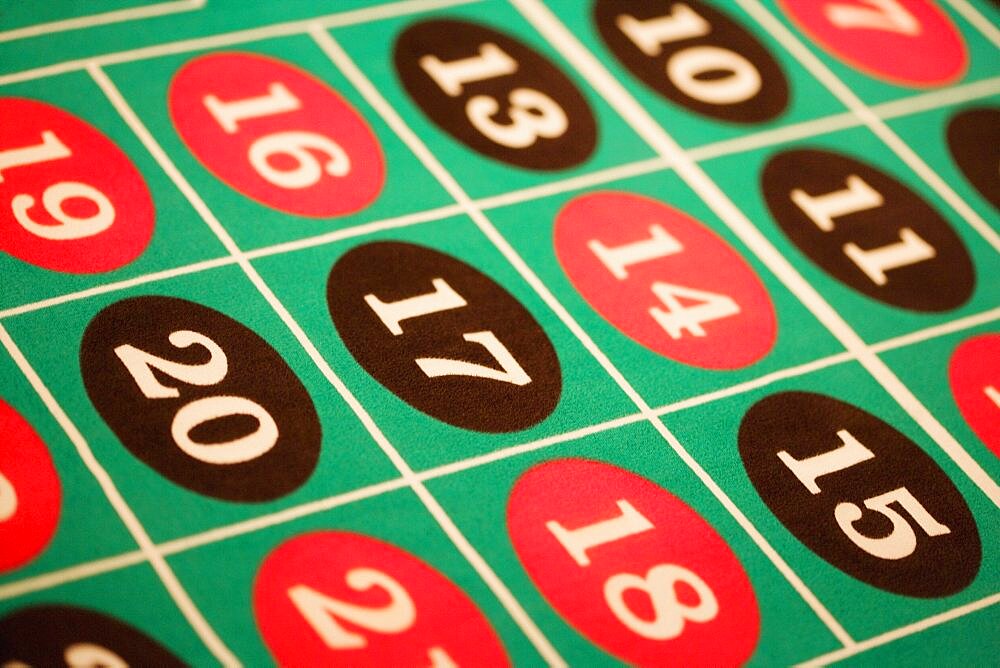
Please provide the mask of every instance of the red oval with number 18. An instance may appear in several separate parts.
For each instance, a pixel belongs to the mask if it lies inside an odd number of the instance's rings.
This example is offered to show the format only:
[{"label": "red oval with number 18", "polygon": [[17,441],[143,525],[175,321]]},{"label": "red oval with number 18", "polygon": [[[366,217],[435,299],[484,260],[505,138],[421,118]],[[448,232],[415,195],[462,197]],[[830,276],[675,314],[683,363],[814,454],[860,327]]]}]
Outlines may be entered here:
[{"label": "red oval with number 18", "polygon": [[465,593],[429,565],[398,548],[374,538],[344,531],[326,531],[300,535],[282,544],[267,556],[258,572],[253,593],[254,612],[264,640],[280,666],[427,666],[441,668],[452,666],[505,666],[510,664],[490,624]]},{"label": "red oval with number 18", "polygon": [[19,567],[32,559],[45,549],[55,532],[59,517],[61,501],[61,489],[59,479],[46,446],[28,422],[6,403],[0,400],[0,546],[0,573]]},{"label": "red oval with number 18", "polygon": [[590,304],[619,330],[653,351],[684,364],[711,369],[737,369],[754,363],[769,353],[777,334],[776,316],[767,291],[752,269],[727,243],[695,219],[656,200],[627,193],[605,192],[577,196],[558,213],[554,232],[555,254],[570,280]]},{"label": "red oval with number 18", "polygon": [[544,596],[572,626],[605,650],[627,662],[641,665],[734,666],[749,658],[757,644],[760,628],[759,610],[750,581],[736,556],[715,530],[682,501],[650,481],[618,467],[600,462],[576,458],[548,461],[531,468],[518,479],[508,501],[507,521],[510,538],[521,563]]},{"label": "red oval with number 18", "polygon": [[869,75],[895,84],[919,87],[939,86],[955,82],[963,76],[968,64],[967,50],[959,31],[941,10],[928,0],[777,0],[786,14],[813,39],[836,56]]},{"label": "red oval with number 18", "polygon": [[153,233],[155,213],[151,197],[143,178],[124,152],[98,130],[68,112],[38,101],[16,98],[0,98],[0,249],[26,262],[51,270],[72,273],[91,273],[111,271],[131,262],[144,251]]},{"label": "red oval with number 18", "polygon": [[953,353],[949,366],[949,377],[952,393],[961,413],[974,432],[996,456],[1000,458],[1000,333],[977,335],[962,342]]},{"label": "red oval with number 18", "polygon": [[249,53],[219,53],[201,56],[185,64],[174,77],[169,90],[169,113],[182,139],[206,168],[234,189],[252,199],[283,212],[312,217],[341,216],[363,209],[379,195],[385,176],[383,155],[375,136],[360,115],[327,84],[292,65],[276,59]]}]

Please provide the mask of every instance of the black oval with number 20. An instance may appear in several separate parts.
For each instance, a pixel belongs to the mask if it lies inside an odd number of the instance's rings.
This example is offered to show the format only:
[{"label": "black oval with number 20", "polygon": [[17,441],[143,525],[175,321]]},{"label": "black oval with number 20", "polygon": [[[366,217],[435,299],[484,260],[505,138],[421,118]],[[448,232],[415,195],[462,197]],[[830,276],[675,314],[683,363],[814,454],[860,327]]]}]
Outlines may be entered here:
[{"label": "black oval with number 20", "polygon": [[919,446],[888,424],[857,407],[823,395],[798,391],[774,394],[757,402],[745,415],[739,429],[739,452],[748,476],[759,495],[786,528],[816,554],[853,577],[889,592],[924,598],[948,596],[964,589],[977,575],[981,560],[981,541],[974,518],[958,490],[941,469]]},{"label": "black oval with number 20", "polygon": [[817,149],[791,149],[777,154],[768,161],[761,176],[761,187],[772,216],[794,244],[832,277],[865,295],[889,305],[921,312],[939,312],[957,308],[967,301],[975,288],[975,271],[966,247],[946,219],[920,196],[894,177],[848,155]]},{"label": "black oval with number 20", "polygon": [[124,622],[97,611],[66,605],[33,605],[13,612],[0,619],[0,666],[12,668],[16,666],[58,666],[115,668],[119,666],[158,666],[166,668],[180,668],[185,665],[170,651],[141,631]]},{"label": "black oval with number 20", "polygon": [[594,5],[593,16],[602,40],[612,53],[630,72],[663,97],[699,114],[720,120],[739,123],[759,123],[774,119],[787,108],[789,97],[788,83],[781,68],[773,56],[753,35],[724,13],[700,1],[599,0]]},{"label": "black oval with number 20", "polygon": [[409,27],[399,36],[394,49],[395,68],[405,90],[429,118],[443,130],[473,150],[497,160],[520,167],[538,170],[561,170],[580,164],[590,156],[596,146],[597,128],[591,109],[582,94],[566,76],[543,56],[519,41],[485,26],[464,21],[439,19],[420,22]]},{"label": "black oval with number 20", "polygon": [[408,404],[439,420],[465,429],[497,433],[525,429],[545,419],[557,405],[561,392],[560,363],[551,342],[530,313],[506,289],[464,262],[429,248],[402,242],[374,242],[355,247],[339,259],[330,272],[327,296],[332,321],[349,352],[369,374]]},{"label": "black oval with number 20", "polygon": [[182,299],[158,295],[124,299],[105,308],[88,325],[81,344],[80,360],[85,387],[94,406],[125,446],[137,457],[172,482],[202,494],[231,501],[256,502],[271,500],[296,490],[310,476],[318,460],[322,431],[310,395],[279,354],[257,334],[219,311]]}]

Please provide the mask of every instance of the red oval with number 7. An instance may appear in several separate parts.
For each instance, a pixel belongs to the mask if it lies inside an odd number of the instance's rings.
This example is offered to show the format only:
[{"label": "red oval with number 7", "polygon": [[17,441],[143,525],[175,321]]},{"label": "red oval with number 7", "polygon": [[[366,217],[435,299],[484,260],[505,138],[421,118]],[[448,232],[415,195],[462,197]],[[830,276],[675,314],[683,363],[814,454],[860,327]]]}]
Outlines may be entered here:
[{"label": "red oval with number 7", "polygon": [[146,249],[153,232],[155,212],[151,196],[141,175],[122,150],[95,128],[59,108],[37,101],[18,98],[0,98],[0,249],[28,263],[52,270],[71,273],[93,273],[110,271],[131,262]]},{"label": "red oval with number 7", "polygon": [[649,480],[615,466],[585,459],[560,459],[536,465],[519,478],[508,500],[507,521],[511,543],[529,575],[547,599],[569,623],[600,647],[627,662],[642,665],[718,666],[740,664],[751,656],[759,638],[760,616],[752,586],[740,562],[718,533],[685,503]]},{"label": "red oval with number 7", "polygon": [[306,667],[332,665],[369,666],[429,666],[433,668],[450,668],[456,666],[505,666],[510,662],[486,618],[460,589],[426,563],[396,547],[376,539],[350,532],[327,531],[301,535],[285,542],[268,555],[257,574],[253,594],[254,610],[263,639],[280,665]]},{"label": "red oval with number 7", "polygon": [[170,115],[183,141],[206,168],[235,190],[252,199],[283,212],[310,217],[342,216],[363,209],[377,197],[383,185],[385,173],[383,156],[375,136],[360,115],[327,84],[296,67],[276,59],[249,53],[219,53],[201,56],[185,64],[172,80],[168,94]]}]

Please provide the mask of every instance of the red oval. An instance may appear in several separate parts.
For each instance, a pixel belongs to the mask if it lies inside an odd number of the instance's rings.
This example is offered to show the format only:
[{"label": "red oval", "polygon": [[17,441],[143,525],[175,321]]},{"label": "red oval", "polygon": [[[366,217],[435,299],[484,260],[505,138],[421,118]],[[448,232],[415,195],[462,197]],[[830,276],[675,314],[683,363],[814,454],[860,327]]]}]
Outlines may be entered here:
[{"label": "red oval", "polygon": [[[585,300],[620,331],[653,351],[682,363],[710,369],[734,369],[750,365],[768,354],[777,336],[776,316],[767,291],[752,269],[726,242],[696,220],[656,200],[625,193],[603,192],[583,195],[570,201],[557,215],[554,234],[555,251],[563,269]],[[669,307],[654,291],[655,285],[669,285],[677,305],[698,319],[704,313],[725,315],[687,327],[676,328],[661,315],[681,309]],[[665,235],[652,253],[636,252],[634,264],[602,260],[594,245],[622,252],[661,233]],[[679,288],[713,294],[732,302],[728,309],[704,311],[702,305],[703,296],[675,292]],[[625,275],[616,272],[610,265],[618,265]],[[661,313],[658,321],[651,309]]]},{"label": "red oval", "polygon": [[22,566],[43,551],[54,535],[59,518],[61,502],[61,490],[58,476],[46,446],[28,422],[6,403],[0,399],[0,546],[0,573]]},{"label": "red oval", "polygon": [[326,84],[295,66],[273,58],[249,53],[221,53],[201,56],[186,63],[175,75],[169,89],[169,109],[174,125],[187,146],[209,171],[243,195],[279,211],[310,217],[340,216],[358,211],[370,204],[381,191],[385,175],[383,156],[376,136],[355,109]]},{"label": "red oval", "polygon": [[[544,596],[575,628],[604,649],[627,662],[643,665],[736,665],[751,656],[759,637],[760,617],[752,586],[740,562],[717,532],[685,503],[647,479],[610,464],[576,458],[543,462],[520,476],[508,500],[507,521],[509,534],[520,561]],[[625,529],[613,520],[630,517],[634,511],[649,525]],[[657,610],[649,593],[635,586],[645,578],[666,604]],[[675,622],[678,605],[685,608],[683,624],[648,628],[655,622]],[[623,602],[632,613],[615,613],[610,601]],[[576,532],[568,539],[557,538],[559,531]],[[671,581],[682,569],[693,575]],[[708,589],[703,595],[697,580]],[[574,545],[575,555],[565,545]]]},{"label": "red oval", "polygon": [[996,456],[1000,457],[1000,334],[991,333],[976,336],[966,340],[955,349],[949,364],[949,380],[953,396],[962,415],[971,428],[983,442]]},{"label": "red oval", "polygon": [[[373,538],[349,532],[329,531],[302,535],[286,541],[267,556],[256,577],[253,595],[255,613],[262,637],[279,664],[290,666],[350,665],[355,666],[422,665],[446,665],[449,657],[454,665],[509,666],[505,652],[486,618],[461,590],[426,563],[392,545]],[[325,629],[330,645],[318,629],[331,620],[343,633]],[[302,610],[310,611],[320,620],[314,628]],[[361,615],[342,612],[348,605],[360,611]],[[324,597],[335,602],[324,606]],[[410,600],[409,613],[403,599]]]},{"label": "red oval", "polygon": [[0,101],[0,159],[0,249],[26,262],[52,270],[73,273],[92,273],[110,271],[130,262],[144,251],[152,235],[155,217],[153,202],[143,178],[127,156],[112,141],[86,122],[56,107],[34,100],[6,97]]},{"label": "red oval", "polygon": [[946,15],[932,3],[924,0],[778,0],[778,4],[797,26],[831,54],[870,76],[896,84],[917,87],[932,87],[953,83],[963,77],[968,65],[967,49],[960,32]]}]

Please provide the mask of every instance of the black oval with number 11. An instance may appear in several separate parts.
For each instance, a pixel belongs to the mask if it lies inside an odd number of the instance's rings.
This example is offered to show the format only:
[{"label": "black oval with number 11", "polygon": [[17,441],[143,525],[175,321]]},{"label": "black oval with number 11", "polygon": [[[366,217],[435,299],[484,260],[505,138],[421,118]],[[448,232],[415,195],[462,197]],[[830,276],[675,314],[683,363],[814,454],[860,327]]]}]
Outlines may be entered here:
[{"label": "black oval with number 11", "polygon": [[584,97],[567,76],[540,54],[519,41],[485,26],[464,21],[439,19],[420,22],[409,27],[399,36],[394,49],[395,68],[404,88],[413,100],[436,125],[470,148],[486,156],[515,166],[538,170],[559,170],[576,166],[588,158],[596,147],[597,127],[592,112]]},{"label": "black oval with number 11", "polygon": [[782,524],[810,550],[844,572],[871,585],[893,593],[926,598],[947,596],[963,590],[978,574],[982,554],[981,541],[974,518],[958,490],[932,458],[901,432],[860,408],[827,396],[799,391],[774,394],[755,403],[741,421],[738,443],[741,459],[754,488]]},{"label": "black oval with number 11", "polygon": [[80,359],[85,388],[94,406],[126,447],[139,459],[173,482],[201,494],[231,501],[258,502],[275,499],[297,489],[311,475],[319,456],[322,428],[308,392],[278,353],[256,333],[226,315],[196,303],[174,297],[146,296],[124,299],[105,308],[88,325],[81,344]]}]

